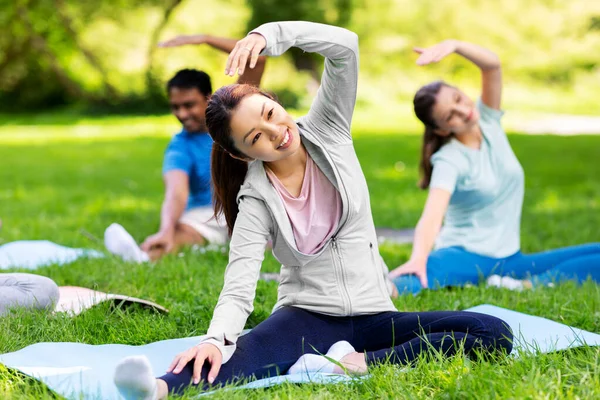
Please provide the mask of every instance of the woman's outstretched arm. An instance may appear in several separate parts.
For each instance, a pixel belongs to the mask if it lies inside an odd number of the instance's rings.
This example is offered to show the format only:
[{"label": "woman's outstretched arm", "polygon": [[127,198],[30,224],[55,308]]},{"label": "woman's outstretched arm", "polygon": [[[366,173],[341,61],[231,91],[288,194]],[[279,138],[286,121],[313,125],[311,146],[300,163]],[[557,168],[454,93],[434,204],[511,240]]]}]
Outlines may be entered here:
[{"label": "woman's outstretched arm", "polygon": [[417,65],[426,65],[432,63],[439,62],[448,55],[454,53],[459,54],[479,67],[481,71],[482,79],[482,91],[481,98],[483,103],[489,107],[495,109],[500,109],[501,104],[502,86],[502,78],[501,63],[497,55],[491,51],[478,45],[472,43],[449,39],[428,48],[423,48],[415,47],[414,50],[421,55],[417,60]]}]

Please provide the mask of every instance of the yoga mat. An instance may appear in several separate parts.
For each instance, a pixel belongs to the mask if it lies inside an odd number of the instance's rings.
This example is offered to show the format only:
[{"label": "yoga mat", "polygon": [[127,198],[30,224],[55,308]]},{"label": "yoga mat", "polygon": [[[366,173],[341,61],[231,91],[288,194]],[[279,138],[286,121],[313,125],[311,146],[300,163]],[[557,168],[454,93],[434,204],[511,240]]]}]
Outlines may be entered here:
[{"label": "yoga mat", "polygon": [[390,242],[398,244],[409,244],[413,242],[414,234],[415,230],[411,228],[407,229],[397,229],[382,227],[376,227],[376,232],[379,244],[386,242]]},{"label": "yoga mat", "polygon": [[77,315],[86,310],[103,302],[111,302],[113,307],[126,306],[134,304],[139,304],[144,307],[153,309],[162,313],[168,313],[167,309],[153,302],[129,296],[117,294],[106,293],[82,287],[62,286],[59,289],[59,300],[56,305],[55,312],[66,312],[73,315]]},{"label": "yoga mat", "polygon": [[[31,345],[16,352],[0,355],[0,362],[10,368],[16,369],[41,381],[53,390],[69,399],[119,399],[118,392],[112,381],[112,374],[118,361],[125,356],[144,354],[148,357],[157,376],[162,374],[177,353],[181,352],[196,344],[202,337],[194,337],[161,341],[141,346],[115,345],[90,345],[78,343],[42,343]],[[600,335],[582,330],[543,318],[529,315],[490,305],[481,305],[467,310],[493,315],[504,319],[511,327],[515,335],[515,355],[524,352],[550,352],[585,345],[600,345]],[[329,383],[346,381],[352,378],[342,376],[325,374],[301,374],[283,376],[255,381],[243,387],[248,388],[261,388],[284,382],[300,383],[305,382]]]},{"label": "yoga mat", "polygon": [[491,305],[484,304],[470,308],[466,310],[495,316],[507,322],[511,328],[514,336],[513,343],[513,350],[512,355],[516,357],[521,353],[547,353],[585,345],[594,346],[600,346],[600,334],[590,332],[556,322],[552,320],[536,316],[526,314],[503,308]]},{"label": "yoga mat", "polygon": [[71,248],[59,245],[50,241],[44,240],[25,240],[6,243],[0,247],[0,269],[19,268],[25,268],[33,270],[46,265],[55,264],[61,265],[70,263],[81,257],[102,258],[103,254],[95,250]]}]

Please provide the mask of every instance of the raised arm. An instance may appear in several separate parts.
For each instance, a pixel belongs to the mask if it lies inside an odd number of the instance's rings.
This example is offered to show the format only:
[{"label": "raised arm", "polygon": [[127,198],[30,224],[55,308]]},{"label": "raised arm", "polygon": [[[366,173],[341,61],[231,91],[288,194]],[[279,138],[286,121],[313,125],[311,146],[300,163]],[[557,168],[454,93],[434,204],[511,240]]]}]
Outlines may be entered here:
[{"label": "raised arm", "polygon": [[445,214],[450,200],[451,194],[447,190],[438,188],[431,188],[421,217],[416,227],[411,257],[406,263],[391,271],[389,275],[392,279],[402,275],[413,274],[417,276],[424,288],[428,287],[427,275],[426,271],[428,257],[433,247],[436,238],[441,228],[443,220]]},{"label": "raised arm", "polygon": [[226,73],[232,76],[237,72],[243,74],[247,60],[250,59],[250,69],[254,61],[260,54],[271,56],[279,56],[292,47],[297,47],[307,52],[317,53],[325,57],[325,66],[319,91],[304,122],[309,124],[324,135],[330,138],[345,141],[351,139],[350,126],[356,100],[356,94],[359,60],[357,35],[343,28],[310,22],[290,21],[265,24],[254,30],[245,38],[238,42],[230,55],[226,68]]},{"label": "raised arm", "polygon": [[459,54],[479,67],[481,71],[482,81],[482,91],[481,98],[483,103],[489,107],[495,109],[500,109],[501,105],[502,85],[502,79],[501,64],[497,55],[491,51],[478,45],[466,42],[451,39],[427,48],[415,48],[414,50],[421,55],[417,60],[417,65],[426,65],[432,63],[438,62],[448,55],[454,53]]},{"label": "raised arm", "polygon": [[[195,35],[181,35],[163,42],[159,43],[159,47],[167,48],[188,45],[200,45],[205,44],[226,53],[231,53],[238,41],[234,39],[226,38],[203,34],[197,34]],[[266,61],[266,57],[260,56],[257,60],[255,67],[250,70],[247,74],[239,76],[238,83],[244,83],[259,86],[265,69]]]}]

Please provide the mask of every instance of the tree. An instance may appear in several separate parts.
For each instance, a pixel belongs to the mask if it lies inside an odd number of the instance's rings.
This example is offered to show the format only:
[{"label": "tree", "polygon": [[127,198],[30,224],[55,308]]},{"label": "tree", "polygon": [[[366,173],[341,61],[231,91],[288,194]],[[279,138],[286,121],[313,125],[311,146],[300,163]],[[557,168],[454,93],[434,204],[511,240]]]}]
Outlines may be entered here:
[{"label": "tree", "polygon": [[156,68],[154,62],[154,58],[161,33],[167,25],[176,8],[182,3],[182,0],[172,0],[165,3],[161,20],[154,30],[152,34],[147,54],[146,83],[147,89],[150,97],[154,99],[163,97],[163,86],[156,77]]},{"label": "tree", "polygon": [[[341,26],[345,26],[350,22],[353,6],[352,0],[246,0],[251,10],[251,17],[248,22],[248,30],[253,29],[264,23],[276,21],[300,20],[323,23]],[[296,69],[308,71],[317,88],[320,78],[320,68],[322,61],[319,56],[293,48],[289,52]]]},{"label": "tree", "polygon": [[[0,37],[0,101],[5,109],[26,109],[62,105],[75,102],[82,102],[90,104],[113,104],[125,101],[129,94],[119,90],[109,81],[109,66],[97,53],[98,49],[90,48],[81,40],[81,33],[89,23],[99,19],[108,19],[125,23],[129,11],[144,7],[161,7],[163,17],[157,27],[148,51],[147,93],[143,96],[152,95],[152,57],[157,38],[175,7],[180,4],[182,0],[173,0],[166,2],[159,0],[120,0],[93,2],[81,2],[65,0],[0,0],[0,22],[5,34]],[[85,68],[84,72],[77,71],[81,66]]]}]

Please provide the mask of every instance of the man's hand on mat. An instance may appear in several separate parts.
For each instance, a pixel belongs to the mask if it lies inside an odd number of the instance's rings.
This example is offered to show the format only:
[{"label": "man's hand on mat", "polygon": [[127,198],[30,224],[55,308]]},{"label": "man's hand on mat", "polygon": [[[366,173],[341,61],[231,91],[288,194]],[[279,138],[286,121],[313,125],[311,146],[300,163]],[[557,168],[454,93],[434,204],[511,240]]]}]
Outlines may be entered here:
[{"label": "man's hand on mat", "polygon": [[148,252],[153,249],[158,248],[163,248],[166,253],[168,253],[173,249],[175,242],[175,235],[173,229],[168,231],[160,231],[157,233],[146,238],[140,247],[144,252]]},{"label": "man's hand on mat", "polygon": [[266,39],[261,35],[257,33],[252,33],[237,42],[233,50],[230,54],[227,61],[225,69],[225,74],[233,77],[237,71],[239,75],[243,75],[248,59],[250,59],[250,68],[255,68],[260,52],[266,47]]},{"label": "man's hand on mat", "polygon": [[432,63],[438,62],[450,54],[454,53],[457,48],[457,41],[450,39],[451,40],[446,40],[433,46],[426,48],[415,47],[413,50],[421,56],[416,60],[417,65],[423,66]]},{"label": "man's hand on mat", "polygon": [[391,271],[389,274],[390,279],[394,280],[393,279],[399,276],[406,275],[415,275],[420,281],[422,288],[428,288],[427,269],[427,261],[413,260],[411,259],[402,265]]},{"label": "man's hand on mat", "polygon": [[159,42],[158,47],[162,47],[165,48],[170,47],[174,47],[186,45],[199,45],[205,43],[206,37],[202,34],[198,34],[194,35],[181,35],[160,43]]},{"label": "man's hand on mat", "polygon": [[201,372],[205,361],[209,361],[211,368],[208,373],[208,382],[212,384],[219,373],[222,362],[222,355],[217,346],[209,343],[201,343],[177,355],[167,370],[167,373],[172,372],[176,374],[180,373],[187,364],[193,359],[195,358],[193,370],[193,383],[197,385],[200,381]]}]

